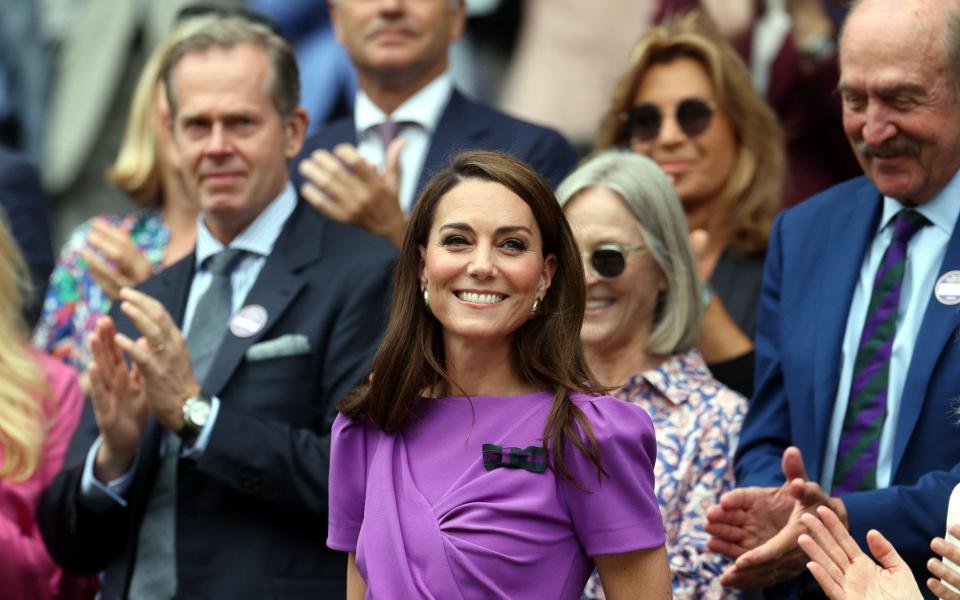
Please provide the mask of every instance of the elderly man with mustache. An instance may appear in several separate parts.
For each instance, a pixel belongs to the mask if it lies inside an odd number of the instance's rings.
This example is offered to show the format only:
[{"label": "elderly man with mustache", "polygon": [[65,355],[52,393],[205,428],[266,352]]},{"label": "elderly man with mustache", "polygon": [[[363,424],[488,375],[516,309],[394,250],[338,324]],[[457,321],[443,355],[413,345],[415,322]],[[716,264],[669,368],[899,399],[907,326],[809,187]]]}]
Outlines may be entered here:
[{"label": "elderly man with mustache", "polygon": [[[756,340],[757,388],[744,423],[735,468],[739,487],[708,511],[712,548],[737,559],[721,580],[726,585],[741,588],[764,587],[790,580],[803,572],[807,560],[796,541],[807,529],[800,517],[822,503],[832,508],[862,547],[869,529],[882,529],[921,582],[925,578],[930,539],[942,532],[951,489],[960,481],[960,440],[955,413],[960,392],[960,234],[956,228],[960,205],[960,4],[954,0],[862,0],[853,7],[841,39],[839,92],[843,103],[844,129],[866,176],[839,185],[780,215],[774,226],[767,256]],[[775,597],[790,596],[780,588]]]},{"label": "elderly man with mustache", "polygon": [[350,223],[399,244],[412,206],[430,175],[446,166],[452,156],[466,149],[504,150],[531,164],[554,188],[574,167],[578,156],[558,132],[517,120],[466,97],[454,86],[448,71],[448,48],[462,34],[465,17],[465,0],[329,0],[329,6],[337,39],[345,46],[357,70],[359,88],[352,117],[333,122],[306,141],[292,175],[299,191],[321,214],[338,221]]}]

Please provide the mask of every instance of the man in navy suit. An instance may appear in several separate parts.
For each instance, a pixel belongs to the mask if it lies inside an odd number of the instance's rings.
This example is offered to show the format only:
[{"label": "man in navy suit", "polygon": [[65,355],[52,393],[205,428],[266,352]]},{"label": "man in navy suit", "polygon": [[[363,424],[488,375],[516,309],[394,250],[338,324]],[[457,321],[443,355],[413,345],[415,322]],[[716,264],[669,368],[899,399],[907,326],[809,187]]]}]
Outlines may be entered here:
[{"label": "man in navy suit", "polygon": [[339,221],[350,223],[400,244],[410,208],[432,173],[446,166],[452,156],[465,149],[505,150],[530,163],[555,187],[573,168],[578,157],[559,133],[515,119],[469,99],[456,90],[447,71],[449,45],[461,35],[464,24],[464,0],[372,1],[330,0],[329,5],[336,35],[348,51],[357,70],[359,90],[353,117],[332,123],[307,141],[295,165],[294,179],[305,198],[324,215]]},{"label": "man in navy suit", "polygon": [[389,243],[358,229],[325,219],[297,197],[288,180],[288,161],[300,150],[308,118],[298,105],[299,80],[292,50],[267,28],[240,19],[224,17],[174,46],[163,68],[173,133],[187,183],[202,207],[196,251],[135,290],[125,288],[110,315],[97,322],[91,369],[92,408],[72,441],[65,468],[43,493],[38,521],[52,555],[71,572],[104,572],[103,598],[333,598],[345,594],[346,556],[325,548],[330,431],[339,399],[364,379],[384,325],[384,310],[395,251]]},{"label": "man in navy suit", "polygon": [[769,586],[803,574],[807,558],[796,541],[807,530],[798,517],[821,503],[832,507],[862,546],[869,528],[879,529],[890,539],[922,581],[931,537],[943,534],[949,493],[960,480],[960,432],[957,413],[960,394],[960,232],[957,228],[960,203],[960,3],[937,0],[863,0],[851,12],[842,37],[840,89],[845,130],[866,176],[837,186],[780,215],[774,225],[767,256],[757,332],[757,388],[743,426],[735,467],[739,487],[708,511],[711,547],[738,560],[721,578],[726,585],[742,588]]},{"label": "man in navy suit", "polygon": [[12,233],[24,256],[31,274],[32,294],[28,297],[24,307],[24,316],[29,326],[33,326],[38,318],[54,261],[51,244],[48,199],[41,185],[37,171],[23,156],[4,146],[0,146],[0,208],[4,213]]}]

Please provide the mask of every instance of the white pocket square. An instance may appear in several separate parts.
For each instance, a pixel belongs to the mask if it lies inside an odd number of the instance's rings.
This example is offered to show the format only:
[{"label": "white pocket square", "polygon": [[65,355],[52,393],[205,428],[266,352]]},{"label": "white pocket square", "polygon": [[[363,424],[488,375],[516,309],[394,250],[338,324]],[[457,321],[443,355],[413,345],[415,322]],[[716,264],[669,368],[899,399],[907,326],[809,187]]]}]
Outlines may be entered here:
[{"label": "white pocket square", "polygon": [[310,345],[309,340],[306,335],[300,334],[286,334],[276,338],[259,342],[250,346],[245,353],[245,358],[249,361],[255,361],[305,354],[310,352]]}]

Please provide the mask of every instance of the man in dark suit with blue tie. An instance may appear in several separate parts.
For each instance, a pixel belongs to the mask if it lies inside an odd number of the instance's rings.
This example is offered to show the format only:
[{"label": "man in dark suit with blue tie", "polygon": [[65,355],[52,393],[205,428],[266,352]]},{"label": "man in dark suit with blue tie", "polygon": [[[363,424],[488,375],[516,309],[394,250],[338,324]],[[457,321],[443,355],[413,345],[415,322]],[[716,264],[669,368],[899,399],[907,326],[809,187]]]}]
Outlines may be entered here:
[{"label": "man in dark suit with blue tie", "polygon": [[110,317],[101,318],[91,345],[94,359],[91,369],[92,408],[72,442],[65,468],[44,492],[37,518],[52,555],[70,572],[104,573],[102,598],[333,598],[345,594],[346,555],[325,549],[329,437],[338,399],[364,380],[384,324],[384,309],[395,252],[388,242],[355,228],[323,218],[296,195],[288,180],[288,161],[300,150],[308,118],[298,105],[299,77],[291,49],[267,28],[233,17],[211,22],[173,47],[163,67],[172,129],[186,181],[201,206],[196,251],[135,290],[125,288]]},{"label": "man in dark suit with blue tie", "polygon": [[796,541],[807,530],[798,517],[821,503],[833,509],[863,547],[868,529],[880,529],[909,563],[919,581],[925,580],[930,538],[943,534],[949,495],[960,480],[960,432],[957,413],[960,384],[960,176],[960,3],[937,0],[862,0],[849,15],[841,41],[839,92],[843,103],[844,129],[867,176],[838,185],[780,215],[773,227],[765,269],[757,334],[757,389],[745,420],[735,463],[738,488],[708,512],[712,548],[738,559],[721,581],[739,588],[768,586],[801,575],[808,560]]},{"label": "man in dark suit with blue tie", "polygon": [[533,165],[554,187],[574,168],[577,157],[570,145],[555,131],[517,120],[466,97],[453,86],[448,70],[448,47],[461,35],[464,24],[464,0],[374,1],[330,0],[329,5],[336,35],[348,51],[357,70],[359,88],[353,117],[333,122],[307,141],[300,157],[294,161],[294,180],[306,199],[328,217],[356,225],[399,244],[410,208],[432,173],[446,166],[452,156],[467,148],[507,151]]}]

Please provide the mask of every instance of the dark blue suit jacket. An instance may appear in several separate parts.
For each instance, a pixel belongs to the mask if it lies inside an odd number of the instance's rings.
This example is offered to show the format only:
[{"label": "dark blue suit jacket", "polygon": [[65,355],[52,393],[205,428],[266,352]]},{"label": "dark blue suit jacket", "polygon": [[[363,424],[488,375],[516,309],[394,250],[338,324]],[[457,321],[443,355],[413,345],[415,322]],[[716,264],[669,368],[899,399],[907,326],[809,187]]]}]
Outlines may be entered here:
[{"label": "dark blue suit jacket", "polygon": [[48,201],[35,168],[22,156],[0,145],[0,206],[6,214],[13,236],[24,256],[30,271],[33,294],[31,298],[25,299],[24,314],[29,326],[33,326],[38,319],[47,285],[54,263],[51,242]]},{"label": "dark blue suit jacket", "polygon": [[[738,486],[775,486],[783,482],[780,464],[783,449],[792,444],[801,448],[809,478],[819,481],[841,368],[841,346],[856,281],[860,273],[863,257],[875,234],[882,209],[882,196],[871,182],[862,176],[834,187],[782,213],[775,222],[767,254],[756,337],[756,391],[744,423],[735,465]],[[866,531],[875,527],[890,539],[920,578],[928,576],[924,564],[931,555],[929,539],[944,533],[947,504],[952,489],[960,480],[960,430],[957,413],[960,388],[960,306],[946,306],[934,298],[930,281],[931,292],[905,382],[895,438],[891,487],[886,489],[848,494],[842,498],[849,512],[852,534],[864,548]],[[960,268],[960,225],[949,242],[938,275]]]},{"label": "dark blue suit jacket", "polygon": [[[439,122],[430,144],[417,187],[417,197],[433,174],[446,167],[452,157],[461,151],[471,149],[497,150],[508,152],[529,163],[555,188],[576,165],[577,155],[567,141],[556,131],[518,120],[484,105],[469,99],[458,91],[454,90]],[[301,153],[292,163],[291,176],[298,191],[303,179],[297,169],[298,163],[316,149],[332,150],[339,143],[357,144],[353,117],[335,121],[307,140]]]},{"label": "dark blue suit jacket", "polygon": [[[331,426],[337,413],[335,403],[353,387],[364,381],[383,330],[395,251],[388,242],[347,225],[328,221],[300,200],[243,305],[260,304],[269,317],[261,331],[246,339],[227,333],[203,384],[204,392],[220,397],[221,406],[206,449],[199,460],[181,459],[178,464],[176,554],[179,598],[313,598],[344,597],[346,555],[326,548],[327,494]],[[78,499],[83,460],[98,432],[89,406],[71,443],[63,472],[44,490],[37,517],[50,552],[68,571],[91,573],[106,570],[103,586],[104,599],[125,598],[132,571],[139,527],[155,480],[165,429],[151,419],[142,439],[126,506],[100,513],[87,510]],[[142,290],[162,302],[177,324],[182,322],[196,262],[192,253],[142,285]],[[249,361],[244,354],[252,344],[296,333],[309,339],[308,352]],[[141,334],[117,309],[111,312],[120,330],[136,339]]]}]

